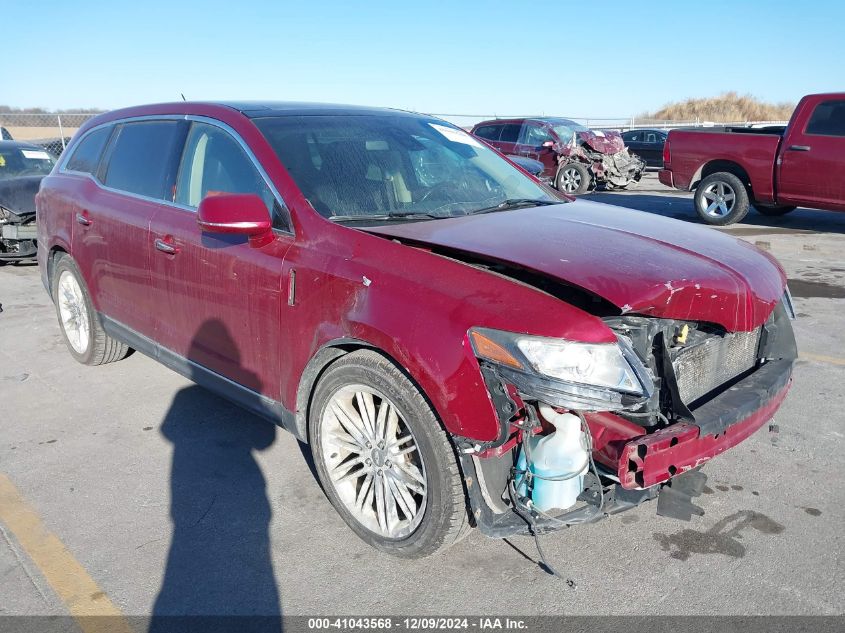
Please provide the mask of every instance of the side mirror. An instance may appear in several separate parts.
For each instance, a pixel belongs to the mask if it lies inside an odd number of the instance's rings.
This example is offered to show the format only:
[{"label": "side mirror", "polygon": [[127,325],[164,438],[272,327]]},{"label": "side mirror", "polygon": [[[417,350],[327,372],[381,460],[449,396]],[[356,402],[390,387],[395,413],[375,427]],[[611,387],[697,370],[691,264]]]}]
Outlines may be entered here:
[{"label": "side mirror", "polygon": [[201,201],[197,210],[197,222],[202,231],[214,233],[241,234],[253,237],[268,233],[272,227],[267,208],[263,200],[257,194],[221,194],[208,196]]},{"label": "side mirror", "polygon": [[546,140],[542,145],[543,148],[550,148],[554,147],[554,141],[550,140]]}]

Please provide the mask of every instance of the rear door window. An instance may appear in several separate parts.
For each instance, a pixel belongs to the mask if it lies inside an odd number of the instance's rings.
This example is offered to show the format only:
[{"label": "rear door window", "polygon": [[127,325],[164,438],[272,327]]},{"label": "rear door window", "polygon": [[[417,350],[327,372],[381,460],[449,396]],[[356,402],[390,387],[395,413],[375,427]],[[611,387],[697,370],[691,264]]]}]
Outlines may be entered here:
[{"label": "rear door window", "polygon": [[521,126],[520,124],[505,124],[502,129],[500,140],[502,142],[513,143],[517,143],[519,137]]},{"label": "rear door window", "polygon": [[834,136],[845,136],[845,100],[830,100],[818,104],[812,114],[806,128],[806,134]]},{"label": "rear door window", "polygon": [[79,142],[70,157],[66,165],[67,170],[91,174],[95,174],[104,148],[111,134],[113,126],[105,126],[92,131]]},{"label": "rear door window", "polygon": [[131,193],[157,199],[172,199],[172,191],[176,157],[176,153],[181,141],[183,128],[180,121],[142,121],[126,123],[118,127],[110,148],[105,171],[104,182],[106,186]]}]

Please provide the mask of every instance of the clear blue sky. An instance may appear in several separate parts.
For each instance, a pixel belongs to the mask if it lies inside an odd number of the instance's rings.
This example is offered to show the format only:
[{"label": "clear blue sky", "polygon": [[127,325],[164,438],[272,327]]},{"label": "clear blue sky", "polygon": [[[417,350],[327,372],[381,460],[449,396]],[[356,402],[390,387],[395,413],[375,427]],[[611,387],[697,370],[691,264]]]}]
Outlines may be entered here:
[{"label": "clear blue sky", "polygon": [[576,116],[626,116],[658,108],[668,101],[735,90],[772,101],[795,101],[805,93],[845,89],[845,4],[840,0],[651,2],[647,0],[466,2],[353,1],[213,0],[112,0],[1,0],[0,29],[4,54],[0,58],[0,104],[54,108],[93,107],[112,108],[147,102],[178,100],[181,91],[190,99],[250,99],[305,100],[391,106],[438,113],[540,113]]}]

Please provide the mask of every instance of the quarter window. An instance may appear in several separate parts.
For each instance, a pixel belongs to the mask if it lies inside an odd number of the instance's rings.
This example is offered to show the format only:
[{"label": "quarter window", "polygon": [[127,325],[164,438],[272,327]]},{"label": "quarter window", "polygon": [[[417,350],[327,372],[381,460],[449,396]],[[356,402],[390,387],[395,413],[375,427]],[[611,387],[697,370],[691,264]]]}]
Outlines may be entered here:
[{"label": "quarter window", "polygon": [[112,130],[112,126],[106,126],[95,130],[90,133],[78,143],[67,163],[66,168],[68,170],[92,174],[95,174],[98,166],[103,149],[111,134]]},{"label": "quarter window", "polygon": [[498,140],[500,132],[500,126],[494,125],[488,125],[477,128],[474,133],[478,137],[493,141]]},{"label": "quarter window", "polygon": [[271,216],[276,217],[280,215],[275,207],[275,197],[242,147],[230,134],[215,126],[203,123],[194,123],[188,135],[178,177],[175,202],[196,208],[205,197],[227,193],[258,194],[265,203]]},{"label": "quarter window", "polygon": [[170,198],[166,193],[172,190],[172,168],[175,148],[179,139],[179,121],[140,121],[124,124],[118,127],[109,156],[104,182],[109,187],[136,194],[158,199]]},{"label": "quarter window", "polygon": [[835,136],[845,136],[845,100],[833,100],[823,102],[817,105],[811,116],[806,129],[807,134]]}]

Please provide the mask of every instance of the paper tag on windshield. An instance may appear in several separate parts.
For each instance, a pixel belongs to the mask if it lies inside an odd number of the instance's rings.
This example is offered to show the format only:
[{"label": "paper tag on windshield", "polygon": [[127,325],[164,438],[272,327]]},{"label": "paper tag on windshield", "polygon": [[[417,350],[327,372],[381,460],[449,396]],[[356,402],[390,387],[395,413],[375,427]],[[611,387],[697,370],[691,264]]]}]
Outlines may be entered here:
[{"label": "paper tag on windshield", "polygon": [[40,150],[29,150],[23,149],[22,152],[24,157],[29,159],[33,159],[50,160],[50,156],[46,151]]},{"label": "paper tag on windshield", "polygon": [[433,123],[429,123],[430,126],[449,140],[452,141],[477,147],[481,147],[481,144],[469,134],[463,131],[453,128]]},{"label": "paper tag on windshield", "polygon": [[596,136],[600,137],[604,137],[605,136],[604,132],[603,132],[599,130],[593,130],[593,134]]}]

